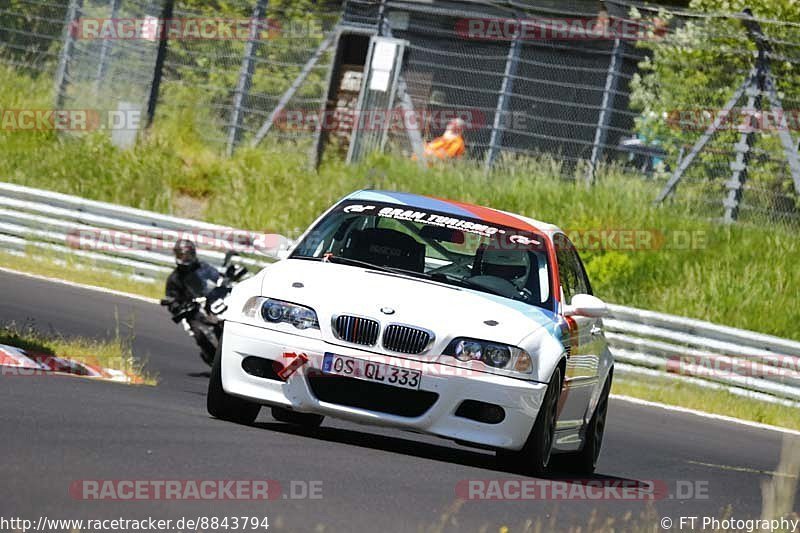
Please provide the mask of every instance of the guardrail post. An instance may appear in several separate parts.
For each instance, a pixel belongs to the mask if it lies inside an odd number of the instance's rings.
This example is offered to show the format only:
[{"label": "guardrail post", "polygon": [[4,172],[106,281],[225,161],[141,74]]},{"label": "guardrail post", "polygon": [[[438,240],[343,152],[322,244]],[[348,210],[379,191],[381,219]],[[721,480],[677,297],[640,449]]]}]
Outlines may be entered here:
[{"label": "guardrail post", "polygon": [[253,64],[259,41],[259,30],[268,6],[268,0],[257,0],[252,14],[249,37],[246,43],[238,82],[234,94],[233,107],[227,145],[227,155],[232,155],[241,137],[241,128],[244,111],[243,106],[250,89],[253,73]]},{"label": "guardrail post", "polygon": [[55,80],[55,109],[60,109],[64,102],[66,90],[69,65],[74,47],[75,34],[78,29],[76,24],[82,8],[83,0],[70,0],[64,22],[63,39],[63,44],[60,52],[59,57]]}]

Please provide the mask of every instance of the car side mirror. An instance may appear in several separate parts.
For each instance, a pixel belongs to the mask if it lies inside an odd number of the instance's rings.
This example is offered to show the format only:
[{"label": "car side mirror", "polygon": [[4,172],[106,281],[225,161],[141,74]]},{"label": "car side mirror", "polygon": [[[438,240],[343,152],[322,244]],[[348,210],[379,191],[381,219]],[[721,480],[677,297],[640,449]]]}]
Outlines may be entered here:
[{"label": "car side mirror", "polygon": [[585,294],[575,294],[569,305],[565,305],[563,311],[564,316],[604,317],[608,311],[606,304],[601,300],[593,295]]},{"label": "car side mirror", "polygon": [[283,260],[288,258],[290,254],[288,249],[280,249],[282,250],[278,250],[275,254],[275,257],[279,260]]}]

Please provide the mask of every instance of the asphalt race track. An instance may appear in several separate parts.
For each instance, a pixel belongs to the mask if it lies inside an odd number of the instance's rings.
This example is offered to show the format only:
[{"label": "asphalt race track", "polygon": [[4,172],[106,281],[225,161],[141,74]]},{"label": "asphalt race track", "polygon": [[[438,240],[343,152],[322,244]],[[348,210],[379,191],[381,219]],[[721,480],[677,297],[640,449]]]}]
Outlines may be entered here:
[{"label": "asphalt race track", "polygon": [[[419,531],[433,526],[456,500],[456,483],[470,479],[522,479],[516,475],[494,469],[492,454],[433,438],[327,420],[319,430],[300,430],[275,422],[264,408],[254,427],[243,427],[209,418],[204,407],[208,372],[193,343],[160,307],[149,303],[0,272],[0,321],[33,322],[67,335],[113,337],[116,316],[134,323],[134,350],[161,379],[157,387],[135,387],[65,376],[0,376],[0,515],[33,519],[170,518],[209,516],[269,516],[270,530],[324,531]],[[651,518],[720,515],[731,504],[735,518],[758,518],[761,504],[760,484],[777,465],[783,435],[773,432],[612,400],[606,436],[597,480],[660,480],[674,496],[679,486],[707,490],[707,498],[666,498],[652,504]],[[75,480],[236,480],[269,479],[280,481],[285,497],[270,501],[152,501],[82,500],[71,497],[68,489]],[[551,524],[545,530],[588,524],[591,511],[620,518],[630,511],[636,517],[649,509],[643,501],[466,501],[447,530],[475,531],[488,524],[490,532],[505,524],[514,532],[528,519]],[[301,499],[303,483],[294,483],[296,499],[289,492],[291,482],[322,482],[321,499]]]}]

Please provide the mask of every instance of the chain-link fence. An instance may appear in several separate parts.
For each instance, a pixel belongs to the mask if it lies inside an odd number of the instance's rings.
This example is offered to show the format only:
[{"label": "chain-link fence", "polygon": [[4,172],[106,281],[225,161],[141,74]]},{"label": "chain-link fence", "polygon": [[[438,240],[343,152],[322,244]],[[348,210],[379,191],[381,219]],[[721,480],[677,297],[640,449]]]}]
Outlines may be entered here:
[{"label": "chain-link fence", "polygon": [[[419,152],[419,145],[441,135],[450,116],[466,117],[464,157],[488,168],[525,159],[530,169],[540,163],[558,167],[565,176],[590,181],[609,169],[649,181],[662,191],[660,199],[695,205],[702,214],[731,220],[799,222],[800,164],[797,160],[797,131],[800,126],[800,78],[796,75],[800,46],[800,8],[759,1],[755,14],[713,12],[729,3],[706,0],[704,12],[650,6],[622,0],[548,0],[468,2],[458,1],[347,0],[343,2],[236,0],[218,3],[194,0],[8,0],[0,10],[0,61],[18,68],[53,74],[63,107],[156,110],[155,121],[186,130],[230,153],[238,146],[277,142],[316,146],[317,155],[338,142],[342,158],[359,134],[357,116],[378,101],[385,111],[415,112],[414,126],[387,121],[385,136],[364,132],[374,143],[359,142],[353,156],[374,145],[408,155]],[[396,39],[403,43],[398,72],[385,98],[365,98],[376,36]],[[169,30],[140,30],[136,38],[122,38],[119,33],[91,34],[91,21],[152,21]],[[203,33],[202,24],[211,21],[211,34]]]},{"label": "chain-link fence", "polygon": [[[634,114],[626,109],[625,88],[642,55],[623,41],[615,43],[613,39],[589,39],[580,34],[564,39],[515,37],[522,24],[537,21],[593,21],[598,15],[598,4],[594,2],[573,3],[573,10],[553,9],[551,5],[509,7],[500,2],[490,6],[471,4],[456,8],[451,5],[420,5],[389,1],[385,3],[383,32],[409,41],[403,72],[416,109],[432,117],[446,110],[461,112],[467,118],[466,139],[470,157],[491,164],[503,153],[528,155],[549,154],[558,158],[570,169],[580,162],[601,160],[601,152],[593,153],[593,148],[615,148],[620,137],[631,132]],[[366,21],[374,10],[373,3],[353,0],[346,17],[349,22]],[[441,124],[440,131],[423,130],[425,138],[441,133]],[[603,137],[596,142],[597,129],[602,129]],[[610,76],[615,86],[605,87]]]},{"label": "chain-link fence", "polygon": [[43,73],[54,74],[56,69],[60,52],[62,48],[65,20],[70,0],[7,0],[0,4],[0,63],[34,74]]},{"label": "chain-link fence", "polygon": [[[402,74],[417,113],[435,117],[437,110],[459,110],[472,120],[464,134],[469,157],[489,167],[499,160],[533,159],[557,165],[565,175],[592,181],[600,167],[627,171],[654,182],[663,190],[659,200],[673,199],[694,206],[702,215],[728,220],[799,222],[800,165],[797,161],[797,132],[800,127],[798,62],[800,47],[800,8],[774,7],[785,20],[742,13],[702,13],[617,0],[559,3],[542,1],[477,3],[455,2],[414,3],[398,1],[349,0],[343,18],[352,25],[372,26],[376,33],[408,40]],[[409,153],[411,140],[404,132],[393,131],[394,144]],[[422,131],[425,140],[441,134],[444,125],[434,122],[436,127]]]},{"label": "chain-link fence", "polygon": [[160,104],[165,113],[182,108],[201,116],[196,126],[206,140],[227,145],[231,151],[235,145],[261,140],[269,133],[270,139],[293,140],[311,139],[307,131],[293,131],[271,113],[279,106],[286,110],[319,110],[324,93],[324,83],[330,62],[330,50],[332,31],[338,21],[339,13],[337,6],[315,5],[312,10],[309,2],[268,2],[264,0],[234,0],[225,4],[225,9],[198,6],[197,2],[177,0],[174,13],[176,19],[185,21],[203,18],[243,22],[254,21],[250,30],[233,39],[186,39],[170,42],[165,64],[163,91]]},{"label": "chain-link fence", "polygon": [[[72,109],[93,109],[103,116],[103,124],[109,124],[108,113],[121,112],[123,119],[110,134],[129,138],[121,143],[129,144],[135,140],[136,131],[144,125],[149,104],[160,41],[153,36],[133,39],[120,34],[120,21],[156,21],[162,14],[161,0],[70,0],[68,15],[70,21],[62,50],[62,59],[56,81],[56,106]],[[105,21],[113,21],[111,25],[104,26]]]},{"label": "chain-link fence", "polygon": [[800,60],[800,11],[776,14],[767,12],[756,18],[745,12],[731,14],[675,12],[638,7],[640,17],[660,18],[669,29],[657,40],[638,43],[639,49],[647,51],[647,60],[641,63],[631,90],[631,107],[638,111],[635,132],[639,138],[664,150],[665,172],[658,175],[667,180],[659,198],[694,204],[698,211],[715,218],[736,219],[755,223],[786,222],[794,225],[800,222],[800,165],[797,159],[797,142],[800,125],[800,77],[797,73]]}]

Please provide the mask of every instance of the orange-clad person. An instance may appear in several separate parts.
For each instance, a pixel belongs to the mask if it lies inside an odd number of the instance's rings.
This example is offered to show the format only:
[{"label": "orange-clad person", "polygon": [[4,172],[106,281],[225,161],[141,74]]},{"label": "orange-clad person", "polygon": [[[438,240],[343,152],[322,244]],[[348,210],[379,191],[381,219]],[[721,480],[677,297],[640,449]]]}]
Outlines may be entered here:
[{"label": "orange-clad person", "polygon": [[458,117],[448,122],[445,132],[440,136],[425,144],[424,151],[425,158],[429,161],[435,158],[442,160],[454,159],[462,156],[465,151],[465,143],[462,135],[464,126],[464,121]]}]

